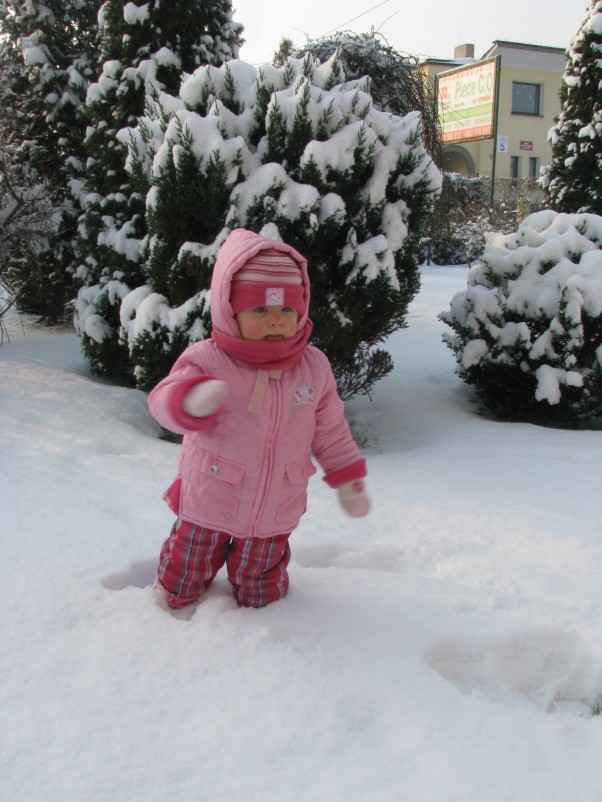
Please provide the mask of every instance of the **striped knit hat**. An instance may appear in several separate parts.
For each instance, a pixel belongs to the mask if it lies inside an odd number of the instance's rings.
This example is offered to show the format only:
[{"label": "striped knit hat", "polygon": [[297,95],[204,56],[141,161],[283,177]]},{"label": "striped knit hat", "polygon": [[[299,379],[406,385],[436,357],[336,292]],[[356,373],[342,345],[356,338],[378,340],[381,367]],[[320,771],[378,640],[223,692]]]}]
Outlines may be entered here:
[{"label": "striped knit hat", "polygon": [[235,314],[245,309],[260,306],[289,306],[297,310],[301,316],[306,308],[301,270],[296,261],[286,253],[270,248],[261,251],[246,262],[233,276],[230,294],[230,303]]}]

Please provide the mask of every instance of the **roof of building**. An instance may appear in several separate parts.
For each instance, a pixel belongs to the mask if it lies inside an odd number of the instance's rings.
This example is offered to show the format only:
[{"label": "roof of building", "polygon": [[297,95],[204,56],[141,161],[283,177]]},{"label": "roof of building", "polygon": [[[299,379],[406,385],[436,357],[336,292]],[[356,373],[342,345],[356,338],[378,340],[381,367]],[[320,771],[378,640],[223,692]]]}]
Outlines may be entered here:
[{"label": "roof of building", "polygon": [[527,43],[515,42],[504,40],[494,40],[486,52],[479,58],[458,58],[452,57],[448,58],[434,57],[426,57],[422,63],[437,64],[448,64],[460,66],[488,58],[497,49],[508,49],[555,54],[558,55],[565,55],[566,48],[557,47]]},{"label": "roof of building", "polygon": [[553,47],[554,46],[539,45],[527,43],[513,42],[505,40],[494,40],[490,48],[483,54],[482,58],[487,58],[490,53],[497,47],[508,49],[525,50],[532,51],[545,52],[557,54],[564,54],[567,48]]}]

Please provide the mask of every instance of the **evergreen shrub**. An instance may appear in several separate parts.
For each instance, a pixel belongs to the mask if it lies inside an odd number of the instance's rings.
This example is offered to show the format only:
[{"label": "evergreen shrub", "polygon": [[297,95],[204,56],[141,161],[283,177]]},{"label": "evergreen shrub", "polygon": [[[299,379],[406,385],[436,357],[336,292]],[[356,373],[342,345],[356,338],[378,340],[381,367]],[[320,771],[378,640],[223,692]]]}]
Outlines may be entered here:
[{"label": "evergreen shrub", "polygon": [[454,265],[463,264],[480,257],[484,246],[484,239],[481,224],[489,212],[481,179],[464,176],[456,173],[444,173],[441,193],[435,202],[427,231],[428,241],[421,247],[421,262],[429,256],[436,265]]},{"label": "evergreen shrub", "polygon": [[560,91],[561,111],[548,135],[552,150],[552,160],[542,171],[541,183],[548,195],[550,207],[560,212],[602,214],[602,96],[600,90],[602,83],[602,2],[598,0],[589,0],[588,7],[578,32],[571,40],[567,52],[567,60]]},{"label": "evergreen shrub", "polygon": [[444,340],[455,354],[458,374],[467,384],[472,385],[484,405],[499,418],[534,422],[559,426],[577,426],[602,415],[602,217],[589,214],[561,214],[547,210],[528,216],[513,234],[489,236],[481,264],[469,269],[467,291],[456,294],[448,310],[440,318],[452,328],[453,334],[444,334]]},{"label": "evergreen shrub", "polygon": [[[146,205],[150,184],[150,164],[135,162],[127,168],[129,140],[128,130],[137,126],[147,104],[161,92],[166,108],[180,88],[182,78],[203,64],[220,64],[238,54],[242,26],[233,21],[231,0],[181,0],[176,4],[153,0],[141,5],[115,0],[105,0],[100,15],[100,66],[98,80],[89,87],[86,95],[85,179],[77,194],[81,209],[75,248],[79,258],[75,278],[79,288],[75,306],[75,322],[84,351],[95,371],[131,384],[148,371],[152,362],[161,371],[182,335],[165,334],[164,324],[153,322],[143,340],[158,346],[154,359],[141,358],[139,347],[133,348],[134,360],[128,335],[131,323],[122,315],[122,298],[146,286],[158,252],[149,248]],[[190,213],[184,190],[179,204],[165,210],[175,227],[179,218]],[[186,300],[192,283],[183,276],[182,287],[170,302],[175,307],[178,296]],[[169,115],[157,120],[158,136],[162,140]],[[147,157],[151,158],[153,131],[148,131]],[[188,179],[180,174],[173,176],[184,187]],[[154,290],[165,290],[160,280]],[[171,244],[169,240],[158,247],[163,249]],[[204,214],[196,208],[197,219]]]},{"label": "evergreen shrub", "polygon": [[[390,333],[404,325],[407,306],[419,287],[418,254],[421,237],[440,186],[440,174],[422,143],[420,114],[416,112],[400,117],[374,109],[367,79],[346,81],[336,55],[323,64],[311,57],[289,60],[281,67],[266,65],[259,69],[236,59],[220,67],[202,66],[183,82],[178,102],[161,94],[147,102],[147,113],[136,126],[121,133],[131,143],[128,167],[132,174],[146,171],[151,188],[147,197],[148,257],[144,265],[148,286],[175,310],[207,293],[218,248],[233,228],[244,227],[290,243],[308,258],[312,289],[311,316],[315,324],[312,342],[322,348],[331,359],[342,397],[369,392],[376,381],[392,369],[391,356],[379,346]],[[199,325],[177,312],[159,339],[149,335],[144,323],[134,319],[130,328],[138,333],[129,347],[138,386],[146,390],[164,375],[164,366],[149,353],[166,337],[170,347],[209,335],[207,307],[199,304]]]},{"label": "evergreen shrub", "polygon": [[8,187],[33,224],[18,226],[21,236],[8,238],[6,255],[19,311],[38,315],[47,322],[62,320],[71,314],[71,303],[75,294],[73,276],[76,266],[74,247],[79,209],[73,193],[82,180],[84,154],[83,147],[86,126],[85,101],[87,88],[97,71],[97,15],[102,0],[47,0],[40,2],[25,0],[4,0],[0,5],[0,91],[3,101],[3,113],[0,119],[0,143],[2,195]]}]

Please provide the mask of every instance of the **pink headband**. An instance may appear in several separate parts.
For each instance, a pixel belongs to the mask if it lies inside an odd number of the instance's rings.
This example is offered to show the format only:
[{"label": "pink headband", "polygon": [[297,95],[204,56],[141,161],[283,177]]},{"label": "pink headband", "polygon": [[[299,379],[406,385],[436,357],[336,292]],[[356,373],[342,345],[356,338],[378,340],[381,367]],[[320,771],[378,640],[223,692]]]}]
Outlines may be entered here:
[{"label": "pink headband", "polygon": [[230,303],[235,314],[245,309],[263,306],[288,306],[293,308],[301,315],[305,313],[306,307],[303,287],[291,284],[282,284],[278,286],[257,282],[238,281],[231,284]]}]

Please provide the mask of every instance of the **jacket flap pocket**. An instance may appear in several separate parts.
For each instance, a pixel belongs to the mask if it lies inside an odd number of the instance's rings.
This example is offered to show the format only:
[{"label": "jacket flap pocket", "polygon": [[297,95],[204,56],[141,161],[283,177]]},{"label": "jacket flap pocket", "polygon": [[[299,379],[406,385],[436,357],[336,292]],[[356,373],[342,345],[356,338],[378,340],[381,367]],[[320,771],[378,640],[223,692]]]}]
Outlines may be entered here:
[{"label": "jacket flap pocket", "polygon": [[293,485],[298,485],[306,483],[311,476],[315,474],[317,470],[310,459],[304,459],[296,462],[286,465],[285,469],[286,477],[289,483]]},{"label": "jacket flap pocket", "polygon": [[233,485],[237,485],[241,483],[245,474],[245,466],[241,464],[205,452],[200,455],[199,462],[199,469],[205,474]]}]

